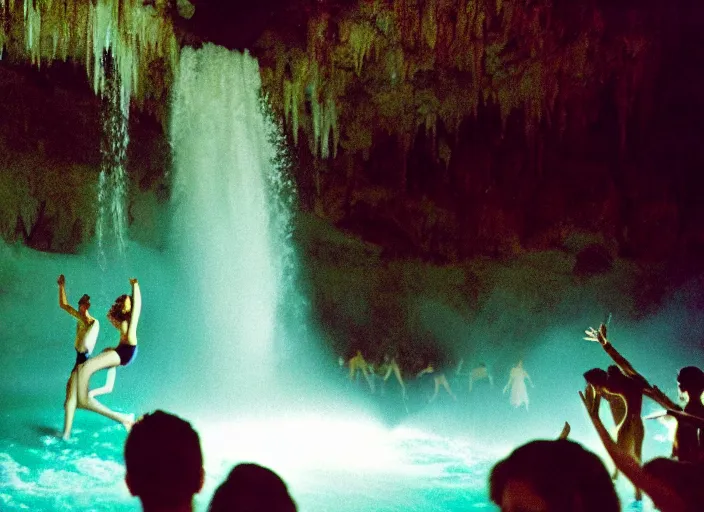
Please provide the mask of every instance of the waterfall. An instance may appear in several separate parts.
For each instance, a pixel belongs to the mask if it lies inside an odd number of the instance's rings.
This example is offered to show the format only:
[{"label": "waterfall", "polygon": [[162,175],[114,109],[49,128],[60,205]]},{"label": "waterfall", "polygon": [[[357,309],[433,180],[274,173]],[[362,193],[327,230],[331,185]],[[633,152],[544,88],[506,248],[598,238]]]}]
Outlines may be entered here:
[{"label": "waterfall", "polygon": [[[101,161],[98,189],[98,203],[99,209],[96,228],[99,264],[105,271],[108,258],[125,255],[127,220],[126,200],[128,184],[125,168],[127,147],[129,142],[128,125],[129,104],[122,91],[119,74],[114,71],[108,74],[101,114],[101,123],[102,127],[100,147]],[[107,55],[103,61],[110,61]]]},{"label": "waterfall", "polygon": [[286,290],[287,276],[292,264],[291,227],[292,184],[283,171],[277,144],[281,133],[262,99],[258,62],[247,53],[242,54],[209,44],[198,50],[187,47],[183,49],[173,91],[170,132],[173,160],[172,172],[173,210],[171,237],[183,294],[178,305],[190,319],[192,333],[204,342],[187,341],[190,350],[197,350],[207,365],[207,375],[225,389],[246,383],[248,393],[270,377],[277,361],[277,314]]}]

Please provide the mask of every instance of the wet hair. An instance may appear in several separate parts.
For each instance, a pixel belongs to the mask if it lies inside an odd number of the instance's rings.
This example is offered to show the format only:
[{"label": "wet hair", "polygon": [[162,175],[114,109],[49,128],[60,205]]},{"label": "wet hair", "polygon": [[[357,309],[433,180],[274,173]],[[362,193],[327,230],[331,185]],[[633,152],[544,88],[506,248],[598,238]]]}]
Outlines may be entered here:
[{"label": "wet hair", "polygon": [[610,476],[601,459],[575,442],[565,439],[532,441],[516,449],[505,459],[497,463],[491,471],[489,482],[490,499],[501,507],[505,488],[511,481],[520,481],[530,486],[548,505],[547,512],[558,512],[575,510],[575,504],[581,504],[577,510],[605,512],[619,512],[620,503]]},{"label": "wet hair", "polygon": [[113,305],[109,311],[109,316],[121,322],[124,321],[128,321],[131,317],[131,310],[126,312],[123,311],[125,304],[126,300],[128,297],[132,300],[130,295],[123,294],[116,299]]},{"label": "wet hair", "polygon": [[85,294],[79,299],[78,304],[79,306],[86,305],[87,308],[89,308],[91,304],[90,303],[90,296],[86,294]]},{"label": "wet hair", "polygon": [[607,372],[602,369],[598,368],[594,368],[589,370],[583,374],[585,379],[588,383],[593,385],[602,387],[606,385],[608,378]]},{"label": "wet hair", "polygon": [[295,503],[289,494],[285,482],[274,472],[267,468],[254,464],[249,463],[236,465],[226,479],[216,490],[208,508],[208,512],[225,512],[236,511],[259,512],[296,512],[297,508]]},{"label": "wet hair", "polygon": [[682,391],[690,391],[694,390],[696,391],[704,389],[704,373],[700,368],[693,366],[687,366],[680,369],[677,378],[678,383]]},{"label": "wet hair", "polygon": [[131,492],[141,499],[143,503],[151,506],[172,507],[190,503],[193,497],[202,488],[203,460],[199,436],[190,423],[172,414],[158,410],[146,415],[134,424],[126,440],[124,451],[127,481]]}]

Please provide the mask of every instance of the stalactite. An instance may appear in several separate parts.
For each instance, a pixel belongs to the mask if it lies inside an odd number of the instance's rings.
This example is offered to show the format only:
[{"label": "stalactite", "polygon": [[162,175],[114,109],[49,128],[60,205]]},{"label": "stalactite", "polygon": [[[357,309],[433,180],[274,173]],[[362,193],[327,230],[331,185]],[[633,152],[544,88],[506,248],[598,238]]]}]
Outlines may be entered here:
[{"label": "stalactite", "polygon": [[436,0],[427,0],[424,6],[421,25],[425,43],[430,49],[434,49],[437,42],[438,33],[437,10]]},{"label": "stalactite", "polygon": [[[577,116],[579,110],[568,105],[579,102],[584,113],[594,111],[585,103],[598,101],[600,85],[618,73],[627,75],[623,93],[630,103],[640,86],[638,72],[645,58],[637,36],[647,39],[635,17],[630,21],[628,42],[620,41],[612,32],[621,28],[609,27],[596,7],[590,7],[579,20],[559,18],[549,0],[537,0],[527,3],[523,0],[360,0],[358,9],[345,11],[334,22],[320,17],[310,21],[306,43],[308,58],[319,66],[309,113],[303,108],[305,85],[296,77],[285,77],[282,70],[293,51],[277,51],[274,72],[285,117],[296,139],[301,128],[313,141],[312,147],[322,158],[334,130],[327,130],[326,126],[337,127],[338,112],[344,112],[345,123],[336,128],[350,151],[366,147],[366,123],[359,123],[357,108],[343,109],[361,95],[371,98],[376,107],[375,126],[395,135],[423,126],[431,136],[437,129],[429,124],[442,122],[451,134],[467,116],[476,116],[480,104],[494,105],[504,125],[514,111],[522,111],[526,136],[554,123],[560,132],[567,126],[567,116]],[[437,105],[417,103],[420,88],[435,90]],[[620,110],[625,123],[631,109],[627,101]],[[453,83],[455,75],[463,84],[460,88]],[[350,133],[364,126],[364,134]],[[334,155],[338,143],[333,142],[331,150]],[[575,34],[566,40],[564,33]]]},{"label": "stalactite", "polygon": [[375,34],[375,29],[365,22],[360,23],[353,23],[350,28],[349,37],[349,42],[352,52],[355,69],[358,77],[361,73],[364,60],[371,49],[374,42]]},{"label": "stalactite", "polygon": [[142,87],[140,81],[154,60],[164,60],[166,64],[166,76],[161,78],[168,80],[177,64],[179,49],[170,20],[164,13],[150,6],[145,6],[143,0],[24,0],[20,10],[18,2],[2,0],[3,29],[9,27],[7,31],[0,32],[0,52],[7,51],[17,52],[16,58],[24,58],[37,66],[55,60],[83,62],[88,78],[97,94],[104,94],[105,79],[102,61],[105,53],[112,54],[123,84],[123,104],[128,105],[133,95],[140,97],[148,93],[147,87]]}]

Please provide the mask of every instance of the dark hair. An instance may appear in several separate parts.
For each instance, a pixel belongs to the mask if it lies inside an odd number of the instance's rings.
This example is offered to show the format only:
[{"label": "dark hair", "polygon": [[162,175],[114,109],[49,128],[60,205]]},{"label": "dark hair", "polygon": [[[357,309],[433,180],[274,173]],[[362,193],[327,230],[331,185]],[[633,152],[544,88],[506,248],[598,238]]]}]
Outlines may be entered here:
[{"label": "dark hair", "polygon": [[575,503],[581,503],[581,510],[592,512],[619,512],[620,503],[610,476],[602,461],[593,453],[585,449],[579,444],[572,441],[560,439],[561,440],[542,440],[530,442],[516,449],[505,459],[495,465],[490,475],[490,499],[501,507],[504,490],[510,481],[520,481],[530,485],[538,495],[544,499],[550,512],[559,512],[573,510]]},{"label": "dark hair", "polygon": [[700,368],[693,366],[687,366],[680,369],[677,378],[680,388],[685,391],[704,389],[704,373]]},{"label": "dark hair", "polygon": [[176,506],[191,502],[194,495],[201,489],[203,473],[203,461],[199,435],[192,427],[190,423],[172,414],[159,410],[147,415],[134,424],[126,440],[124,454],[128,485],[132,493],[140,498],[144,504],[163,506]]},{"label": "dark hair", "polygon": [[586,382],[595,386],[605,386],[608,378],[607,372],[602,369],[598,368],[594,368],[589,370],[583,374]]},{"label": "dark hair", "polygon": [[208,509],[209,512],[229,512],[233,511],[260,512],[296,512],[297,508],[295,503],[289,494],[285,482],[274,472],[267,468],[254,464],[249,463],[236,465],[226,479],[217,489],[213,496]]},{"label": "dark hair", "polygon": [[131,311],[125,312],[123,311],[126,300],[129,296],[131,301],[132,300],[129,295],[123,294],[116,299],[113,305],[109,311],[109,316],[121,322],[129,320],[131,317]]},{"label": "dark hair", "polygon": [[84,305],[84,304],[88,307],[90,307],[90,296],[86,294],[84,294],[79,300],[78,302],[79,306]]}]

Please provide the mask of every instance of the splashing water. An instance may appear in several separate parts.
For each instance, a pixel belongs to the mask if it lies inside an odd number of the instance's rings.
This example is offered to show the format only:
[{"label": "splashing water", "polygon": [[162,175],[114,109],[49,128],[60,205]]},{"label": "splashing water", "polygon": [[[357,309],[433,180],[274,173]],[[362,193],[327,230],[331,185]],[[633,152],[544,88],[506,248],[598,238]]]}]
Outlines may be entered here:
[{"label": "splashing water", "polygon": [[261,90],[258,62],[250,56],[207,44],[201,49],[184,48],[174,87],[170,136],[173,154],[174,213],[172,231],[172,241],[188,292],[187,309],[197,317],[191,327],[198,338],[207,340],[207,374],[219,388],[230,388],[234,385],[268,382],[274,359],[277,307],[284,291],[284,276],[291,261],[290,231],[291,213],[279,193],[288,186],[277,161],[276,127],[262,109]]}]

